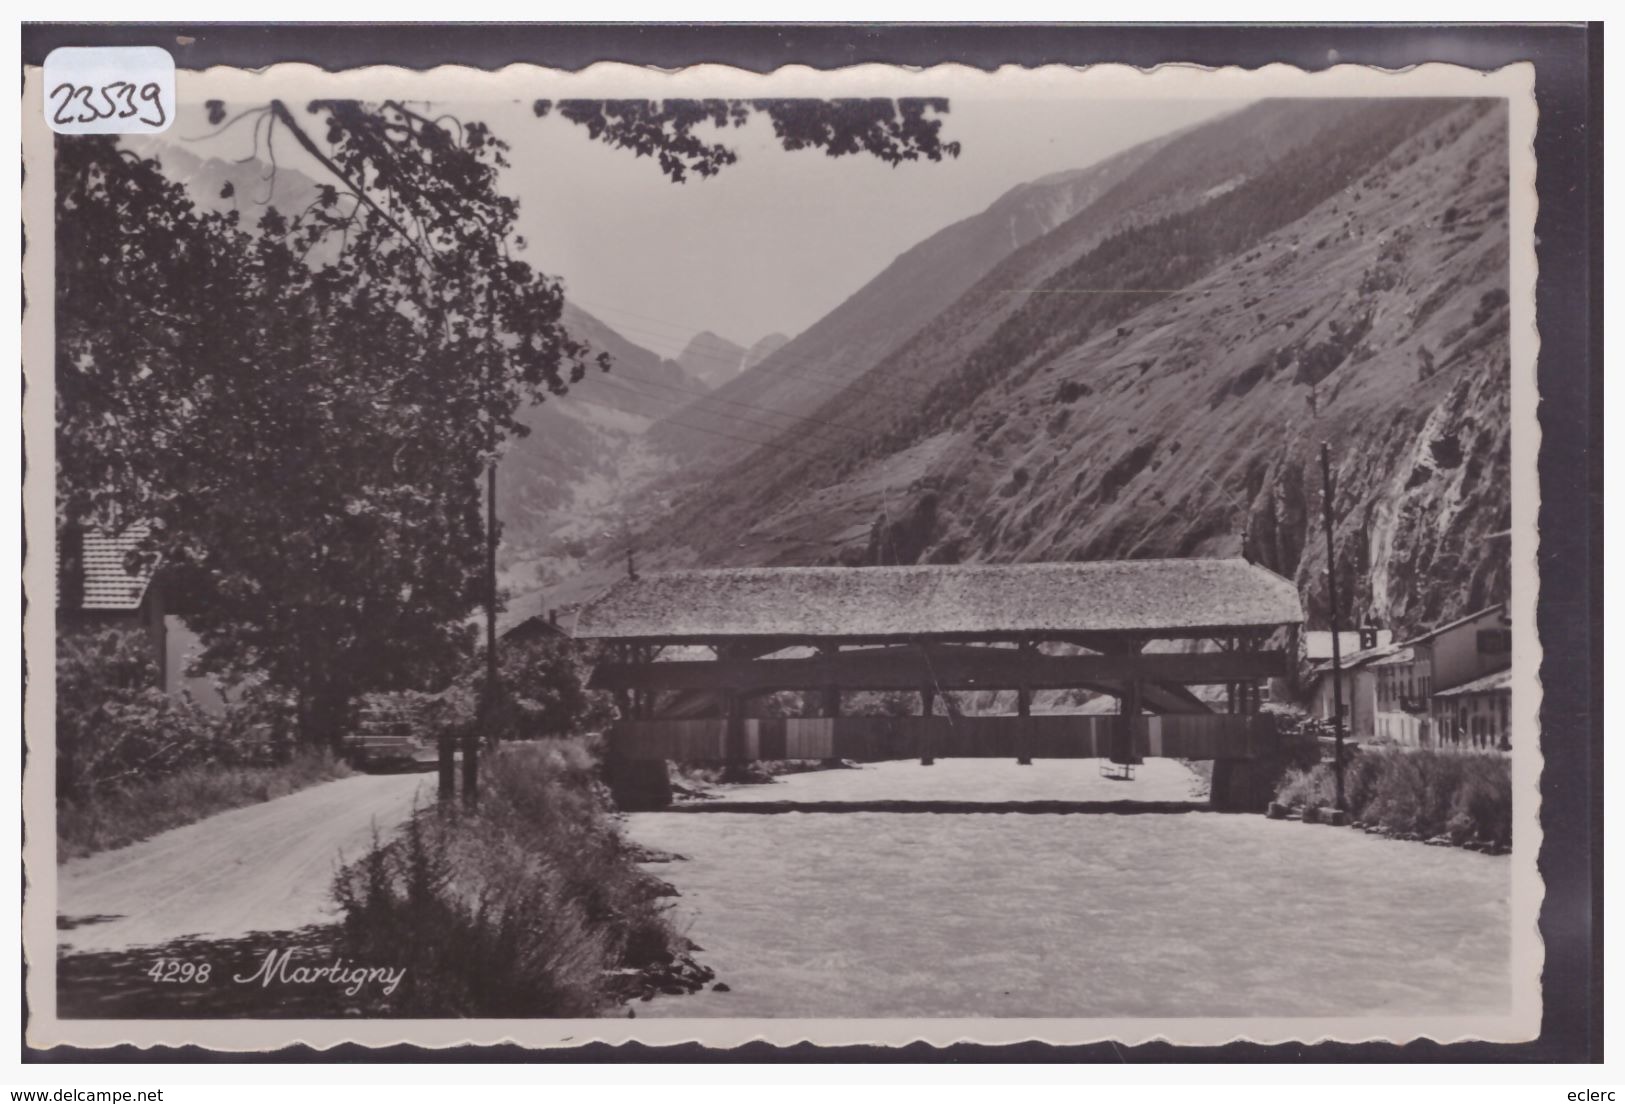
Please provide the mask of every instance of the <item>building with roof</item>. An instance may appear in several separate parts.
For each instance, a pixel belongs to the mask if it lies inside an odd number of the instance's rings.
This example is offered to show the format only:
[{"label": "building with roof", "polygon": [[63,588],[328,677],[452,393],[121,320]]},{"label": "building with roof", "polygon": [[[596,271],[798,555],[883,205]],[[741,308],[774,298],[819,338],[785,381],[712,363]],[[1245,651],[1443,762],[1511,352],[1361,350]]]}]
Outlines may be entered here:
[{"label": "building with roof", "polygon": [[[1391,642],[1391,632],[1383,631],[1389,638],[1380,645],[1343,654],[1341,662],[1341,690],[1345,731],[1350,738],[1370,740],[1376,736],[1377,674],[1371,663],[1394,651],[1395,647]],[[1329,722],[1334,715],[1335,689],[1330,658],[1312,667],[1310,678],[1310,706],[1314,716]]]},{"label": "building with roof", "polygon": [[1510,713],[1512,671],[1510,667],[1437,693],[1432,698],[1432,722],[1438,746],[1483,750],[1509,751],[1511,747]]},{"label": "building with roof", "polygon": [[[1369,626],[1353,630],[1345,630],[1336,634],[1339,651],[1346,661],[1356,653],[1369,652],[1386,647],[1392,643],[1392,630]],[[1318,664],[1329,662],[1333,655],[1333,633],[1327,630],[1309,630],[1304,633],[1304,659]]]},{"label": "building with roof", "polygon": [[[1465,616],[1405,642],[1389,654],[1370,663],[1377,674],[1377,736],[1410,746],[1465,746],[1458,736],[1455,712],[1448,732],[1440,729],[1438,722],[1445,714],[1434,704],[1435,697],[1510,670],[1512,639],[1511,620],[1503,603]],[[1494,690],[1488,690],[1487,707],[1494,705]]]},{"label": "building with roof", "polygon": [[1429,730],[1428,717],[1432,678],[1428,649],[1402,645],[1371,661],[1369,668],[1375,676],[1375,728],[1378,739],[1410,746],[1427,746]]},{"label": "building with roof", "polygon": [[225,693],[213,680],[188,674],[191,663],[201,648],[200,640],[169,606],[157,558],[142,553],[142,545],[151,532],[145,524],[135,524],[115,533],[67,526],[59,533],[56,550],[56,608],[59,633],[118,626],[136,629],[147,639],[158,674],[158,685],[169,694],[189,694],[205,708],[216,712],[224,707]]},{"label": "building with roof", "polygon": [[[1510,686],[1511,624],[1503,604],[1472,613],[1407,641],[1387,642],[1343,655],[1342,668],[1345,731],[1352,737],[1415,746],[1485,746],[1482,738],[1476,745],[1471,738],[1470,717],[1480,715],[1486,718],[1499,709],[1497,693]],[[1334,714],[1331,662],[1321,662],[1312,667],[1311,707],[1315,715],[1328,722]],[[1317,644],[1329,651],[1330,633],[1305,635],[1321,637]],[[1505,682],[1470,691],[1465,688],[1505,677]],[[1499,740],[1505,728],[1496,728],[1494,740]],[[1464,706],[1469,712],[1465,718],[1459,715]]]}]

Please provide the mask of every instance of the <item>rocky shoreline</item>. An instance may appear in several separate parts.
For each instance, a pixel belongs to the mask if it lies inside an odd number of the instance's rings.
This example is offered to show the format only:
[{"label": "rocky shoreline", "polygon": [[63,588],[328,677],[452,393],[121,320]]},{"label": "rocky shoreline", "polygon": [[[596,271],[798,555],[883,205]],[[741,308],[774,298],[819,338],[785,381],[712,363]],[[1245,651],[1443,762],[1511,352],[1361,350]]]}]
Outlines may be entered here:
[{"label": "rocky shoreline", "polygon": [[1342,812],[1330,807],[1309,806],[1288,808],[1272,801],[1266,814],[1270,819],[1287,820],[1338,827],[1346,827],[1372,835],[1404,842],[1415,842],[1434,847],[1452,847],[1494,856],[1510,854],[1511,850],[1509,846],[1472,838],[1457,840],[1443,834],[1431,836],[1411,831],[1396,831],[1379,824],[1358,820],[1349,821]]}]

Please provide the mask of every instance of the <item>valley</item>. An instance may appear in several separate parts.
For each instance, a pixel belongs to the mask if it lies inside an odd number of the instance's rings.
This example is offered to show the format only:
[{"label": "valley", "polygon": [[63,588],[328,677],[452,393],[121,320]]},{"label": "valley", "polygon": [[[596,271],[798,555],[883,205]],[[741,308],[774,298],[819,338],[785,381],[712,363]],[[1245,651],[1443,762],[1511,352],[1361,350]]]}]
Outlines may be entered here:
[{"label": "valley", "polygon": [[[1502,533],[1509,524],[1506,114],[1494,101],[1265,101],[1079,170],[1034,181],[916,246],[819,322],[738,372],[749,356],[733,341],[702,333],[676,363],[662,360],[594,318],[582,328],[618,365],[574,389],[504,461],[502,511],[512,591],[544,590],[531,604],[566,607],[620,572],[629,546],[648,567],[996,561],[1245,555],[1298,582],[1315,620],[1324,615],[1325,547],[1311,537],[1319,506],[1317,450],[1327,440],[1336,458],[1337,578],[1357,617],[1407,632],[1506,597],[1510,573]],[[672,324],[631,318],[629,329]]]}]

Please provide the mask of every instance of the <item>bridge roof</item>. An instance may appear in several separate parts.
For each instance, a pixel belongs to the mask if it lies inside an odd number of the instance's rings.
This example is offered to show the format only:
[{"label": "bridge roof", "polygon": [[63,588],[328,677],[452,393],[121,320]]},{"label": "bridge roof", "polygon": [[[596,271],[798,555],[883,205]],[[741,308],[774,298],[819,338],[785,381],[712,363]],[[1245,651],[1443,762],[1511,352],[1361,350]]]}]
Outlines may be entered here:
[{"label": "bridge roof", "polygon": [[1175,637],[1270,629],[1304,620],[1295,584],[1267,569],[1238,558],[875,567],[740,568],[647,573],[621,580],[578,612],[573,635],[586,639],[698,642],[732,638],[792,638],[888,640],[928,637],[968,639],[1052,634],[1123,633]]}]

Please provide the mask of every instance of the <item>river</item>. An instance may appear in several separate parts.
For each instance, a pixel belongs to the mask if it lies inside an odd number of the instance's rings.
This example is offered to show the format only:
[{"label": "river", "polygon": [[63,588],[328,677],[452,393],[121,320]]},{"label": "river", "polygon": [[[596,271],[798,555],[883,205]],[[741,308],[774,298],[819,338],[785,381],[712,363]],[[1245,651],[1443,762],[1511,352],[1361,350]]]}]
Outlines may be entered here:
[{"label": "river", "polygon": [[[1509,864],[1506,858],[1384,839],[1352,830],[1207,812],[817,812],[778,813],[664,812],[629,816],[631,838],[687,858],[648,867],[681,891],[674,916],[728,989],[639,1004],[639,1017],[1064,1017],[1480,1015],[1505,1011],[1510,998]],[[943,759],[929,768],[907,761],[790,776],[770,785],[720,787],[720,802],[875,802],[1180,801],[1191,797],[1197,778],[1175,760],[1149,760],[1131,783],[1107,780],[1093,760],[1014,762]]]}]

